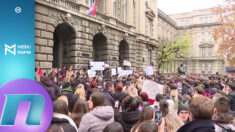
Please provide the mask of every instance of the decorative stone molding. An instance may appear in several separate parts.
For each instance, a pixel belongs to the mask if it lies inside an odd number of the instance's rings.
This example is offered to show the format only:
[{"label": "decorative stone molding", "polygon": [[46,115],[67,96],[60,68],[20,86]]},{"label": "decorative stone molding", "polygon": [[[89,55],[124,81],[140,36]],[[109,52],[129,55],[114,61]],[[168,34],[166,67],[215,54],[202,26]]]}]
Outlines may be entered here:
[{"label": "decorative stone molding", "polygon": [[214,46],[214,44],[204,43],[203,43],[198,46],[201,48],[213,48]]},{"label": "decorative stone molding", "polygon": [[100,25],[102,26],[98,25],[97,27],[98,31],[97,33],[101,33],[106,34],[107,33],[107,29],[106,29],[105,25]]}]

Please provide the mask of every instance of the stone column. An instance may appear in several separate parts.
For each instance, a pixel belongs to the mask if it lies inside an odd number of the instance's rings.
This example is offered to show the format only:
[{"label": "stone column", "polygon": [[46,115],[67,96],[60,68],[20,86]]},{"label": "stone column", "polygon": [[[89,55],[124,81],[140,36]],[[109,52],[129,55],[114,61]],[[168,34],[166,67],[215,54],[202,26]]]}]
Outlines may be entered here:
[{"label": "stone column", "polygon": [[106,4],[105,2],[106,7],[105,5],[106,10],[105,8],[105,14],[108,16],[113,16],[113,0],[105,0]]},{"label": "stone column", "polygon": [[133,0],[127,0],[127,14],[126,18],[127,16],[126,20],[127,24],[132,25],[133,25]]}]

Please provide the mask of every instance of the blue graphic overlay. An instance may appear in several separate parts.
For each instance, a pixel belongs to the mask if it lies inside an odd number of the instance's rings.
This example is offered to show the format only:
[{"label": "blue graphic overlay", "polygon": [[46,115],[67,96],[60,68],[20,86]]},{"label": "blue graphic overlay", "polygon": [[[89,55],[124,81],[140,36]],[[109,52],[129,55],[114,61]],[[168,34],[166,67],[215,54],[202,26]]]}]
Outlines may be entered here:
[{"label": "blue graphic overlay", "polygon": [[35,31],[34,19],[35,1],[33,0],[1,0],[0,9],[0,69],[1,73],[0,80],[0,86],[9,81],[15,79],[22,78],[34,80],[35,68],[35,41],[34,37]]},{"label": "blue graphic overlay", "polygon": [[26,122],[27,125],[40,125],[40,123],[42,116],[45,104],[45,101],[43,96],[39,95],[5,95],[6,97],[6,101],[5,101],[3,113],[2,118],[0,121],[0,125],[14,125],[15,120],[18,108],[20,102],[25,101],[26,101],[30,102],[30,106]]}]

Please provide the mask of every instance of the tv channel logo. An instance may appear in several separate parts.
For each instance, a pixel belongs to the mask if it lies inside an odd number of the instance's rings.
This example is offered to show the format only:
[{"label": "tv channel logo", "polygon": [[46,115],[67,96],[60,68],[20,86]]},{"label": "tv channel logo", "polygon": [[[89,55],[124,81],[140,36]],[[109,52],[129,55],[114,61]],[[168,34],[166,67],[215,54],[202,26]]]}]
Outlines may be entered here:
[{"label": "tv channel logo", "polygon": [[14,131],[21,132],[45,132],[49,126],[51,122],[53,114],[53,104],[49,95],[45,88],[44,89],[41,85],[34,81],[26,79],[17,79],[19,80],[14,80],[7,83],[1,87],[0,88],[0,132],[16,132]]},{"label": "tv channel logo", "polygon": [[10,46],[6,44],[5,45],[5,54],[6,56],[8,52],[14,55],[16,55],[16,44],[15,44],[11,46]]}]

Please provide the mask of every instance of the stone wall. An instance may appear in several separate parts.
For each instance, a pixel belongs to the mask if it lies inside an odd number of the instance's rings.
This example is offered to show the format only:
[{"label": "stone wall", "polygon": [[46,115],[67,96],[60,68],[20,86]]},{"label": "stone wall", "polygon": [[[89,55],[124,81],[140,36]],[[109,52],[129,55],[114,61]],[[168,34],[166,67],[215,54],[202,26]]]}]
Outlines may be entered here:
[{"label": "stone wall", "polygon": [[[38,64],[42,70],[48,72],[52,67],[53,58],[54,38],[54,33],[58,26],[62,24],[66,24],[71,28],[74,33],[71,39],[65,47],[64,52],[66,52],[66,55],[64,55],[63,65],[68,66],[73,66],[75,70],[84,67],[88,68],[90,61],[93,61],[93,40],[96,34],[100,33],[104,35],[107,40],[107,44],[102,53],[108,58],[103,58],[103,60],[112,67],[119,66],[119,46],[121,41],[124,40],[128,43],[129,50],[128,53],[128,59],[131,63],[133,68],[145,68],[146,64],[147,63],[143,63],[143,55],[147,53],[145,49],[149,43],[144,41],[138,42],[138,35],[129,29],[129,31],[123,23],[124,27],[120,27],[120,25],[113,25],[108,22],[105,18],[101,19],[98,17],[104,17],[97,15],[97,18],[91,17],[78,12],[73,11],[41,0],[37,0],[35,7],[35,47],[35,62],[37,66]],[[156,56],[157,51],[157,47],[153,46],[152,54],[152,59],[155,65],[157,63]],[[61,52],[60,54],[65,54]],[[154,65],[156,70],[156,66]],[[154,44],[157,45],[157,43]]]}]

